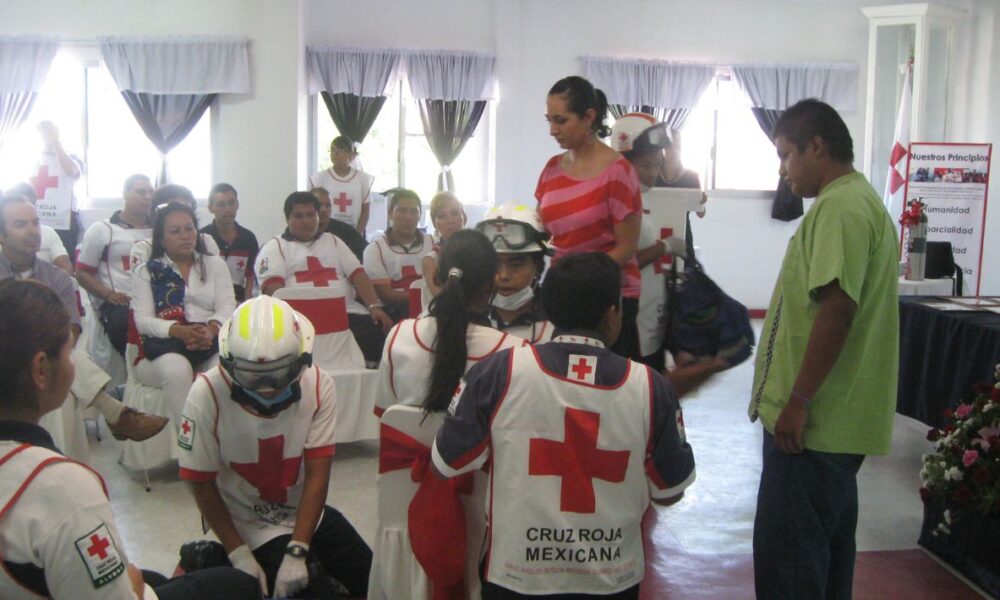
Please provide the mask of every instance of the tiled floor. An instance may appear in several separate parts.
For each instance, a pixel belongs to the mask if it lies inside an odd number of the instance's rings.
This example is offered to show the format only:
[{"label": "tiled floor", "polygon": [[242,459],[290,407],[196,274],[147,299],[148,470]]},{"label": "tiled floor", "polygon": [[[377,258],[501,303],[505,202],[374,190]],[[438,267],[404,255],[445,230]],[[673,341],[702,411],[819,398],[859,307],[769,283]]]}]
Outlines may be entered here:
[{"label": "tiled floor", "polygon": [[[645,598],[752,598],[751,534],[760,466],[761,426],[747,422],[746,411],[753,366],[749,362],[721,375],[684,401],[686,430],[697,460],[697,480],[678,505],[656,510],[650,529],[653,542]],[[927,448],[924,426],[904,417],[897,417],[891,455],[867,459],[859,476],[861,511],[858,534],[857,598],[976,598],[975,594],[916,547],[922,513],[917,491],[920,457]],[[92,446],[94,466],[105,476],[130,558],[138,565],[168,573],[175,568],[179,544],[202,536],[199,514],[184,484],[168,473],[153,476],[153,491],[147,494],[138,480],[130,478],[116,462],[121,450],[117,442],[107,437]],[[369,543],[374,535],[374,485],[377,450],[376,442],[361,442],[339,447],[334,464],[329,502],[344,512]]]}]

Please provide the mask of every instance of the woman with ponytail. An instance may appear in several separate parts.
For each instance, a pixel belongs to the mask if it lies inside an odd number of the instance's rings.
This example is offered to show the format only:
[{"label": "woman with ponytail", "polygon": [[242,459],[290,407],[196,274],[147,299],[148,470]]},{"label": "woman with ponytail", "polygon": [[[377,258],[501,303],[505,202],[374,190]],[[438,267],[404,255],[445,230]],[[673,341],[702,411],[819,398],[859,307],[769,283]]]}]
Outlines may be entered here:
[{"label": "woman with ponytail", "polygon": [[445,411],[466,370],[478,361],[504,348],[523,345],[524,340],[493,329],[484,315],[492,297],[498,258],[491,242],[481,233],[471,230],[462,230],[453,234],[442,251],[438,272],[438,280],[441,290],[431,303],[429,317],[401,321],[389,332],[380,367],[380,381],[376,411],[380,415],[387,407],[398,404],[423,407],[427,413]]},{"label": "woman with ponytail", "polygon": [[572,76],[560,80],[550,89],[546,102],[546,117],[551,135],[564,151],[550,159],[541,173],[535,193],[543,223],[552,236],[551,242],[555,249],[554,262],[569,254],[594,251],[605,252],[622,267],[623,322],[622,335],[611,349],[620,355],[635,359],[639,358],[638,340],[634,332],[640,286],[640,276],[636,256],[642,208],[638,178],[634,169],[626,159],[600,140],[611,133],[605,122],[609,105],[604,93],[582,77]]}]

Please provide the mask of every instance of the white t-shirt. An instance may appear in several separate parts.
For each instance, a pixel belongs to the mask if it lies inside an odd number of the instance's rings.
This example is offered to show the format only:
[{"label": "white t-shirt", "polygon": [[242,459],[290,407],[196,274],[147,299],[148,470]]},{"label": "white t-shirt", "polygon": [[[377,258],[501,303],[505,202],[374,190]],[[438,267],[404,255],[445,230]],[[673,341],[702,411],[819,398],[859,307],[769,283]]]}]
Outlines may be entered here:
[{"label": "white t-shirt", "polygon": [[310,176],[310,187],[323,187],[330,193],[332,204],[331,218],[347,223],[354,227],[358,226],[361,216],[363,205],[370,203],[370,192],[375,178],[369,174],[352,167],[349,173],[344,177],[337,176],[331,167]]},{"label": "white t-shirt", "polygon": [[[379,368],[379,386],[377,394],[375,412],[379,416],[392,405],[422,406],[426,397],[432,366],[433,353],[432,349],[437,337],[437,323],[435,317],[425,317],[417,319],[406,319],[396,324],[388,334]],[[466,331],[467,356],[466,361],[466,371],[480,361],[505,348],[518,347],[528,344],[525,340],[489,327],[470,323]]]},{"label": "white t-shirt", "polygon": [[[3,550],[3,560],[42,569],[49,596],[58,599],[135,599],[131,583],[126,571],[127,559],[123,541],[116,527],[104,484],[97,473],[46,448],[30,446],[9,458],[0,468],[0,508],[9,505],[9,510],[0,521],[0,546]],[[35,597],[10,576],[6,569],[0,569],[0,598]],[[0,457],[6,457],[22,444],[12,441],[0,441]],[[51,461],[29,481],[32,470],[47,461]],[[19,497],[14,496],[26,481],[29,482]]]},{"label": "white t-shirt", "polygon": [[327,457],[334,455],[334,440],[336,392],[332,378],[317,367],[308,368],[300,379],[301,399],[277,414],[267,418],[256,416],[232,399],[230,383],[218,366],[196,377],[189,393],[178,433],[180,478],[188,481],[215,482],[242,540],[253,550],[279,535],[292,534],[304,483],[304,460]]},{"label": "white t-shirt", "polygon": [[[226,263],[219,256],[202,256],[206,274],[202,281],[201,261],[196,259],[185,284],[184,295],[184,310],[186,320],[190,323],[206,323],[213,320],[223,323],[231,317],[236,307],[236,302]],[[163,338],[169,337],[169,330],[175,321],[156,318],[155,307],[147,262],[134,272],[132,289],[133,295],[131,306],[134,314],[136,328],[141,335]],[[179,272],[171,260],[164,255],[160,260],[172,267],[175,272]]]},{"label": "white t-shirt", "polygon": [[36,255],[36,257],[47,262],[51,263],[57,258],[69,255],[61,239],[53,228],[45,225],[40,225],[41,239],[40,247]]},{"label": "white t-shirt", "polygon": [[[666,256],[656,259],[641,269],[641,290],[639,300],[639,308],[636,321],[641,356],[653,354],[661,348],[664,339],[667,314],[665,282],[665,274],[670,268],[668,261],[673,257]],[[642,218],[640,225],[638,244],[640,250],[650,247],[660,239],[656,232],[656,227],[650,218]]]},{"label": "white t-shirt", "polygon": [[[90,226],[85,233],[77,263],[77,269],[94,274],[102,284],[113,291],[131,295],[133,265],[131,261],[131,252],[134,244],[151,236],[151,228],[133,228],[120,219],[120,210],[109,219],[102,220]],[[95,307],[102,305],[104,300],[92,296],[91,300]]]},{"label": "white t-shirt", "polygon": [[299,287],[330,288],[332,298],[342,296],[346,298],[346,309],[349,314],[369,314],[367,308],[356,300],[356,292],[350,280],[356,272],[364,269],[344,241],[329,233],[323,233],[315,240],[307,242],[276,237],[265,243],[260,249],[255,264],[255,274],[262,289],[270,283],[279,283],[284,287]]},{"label": "white t-shirt", "polygon": [[406,291],[414,281],[421,278],[421,261],[433,248],[433,241],[430,235],[418,232],[418,236],[413,245],[408,248],[404,248],[398,245],[391,245],[384,234],[366,247],[363,256],[364,267],[373,284],[389,284],[395,289]]}]

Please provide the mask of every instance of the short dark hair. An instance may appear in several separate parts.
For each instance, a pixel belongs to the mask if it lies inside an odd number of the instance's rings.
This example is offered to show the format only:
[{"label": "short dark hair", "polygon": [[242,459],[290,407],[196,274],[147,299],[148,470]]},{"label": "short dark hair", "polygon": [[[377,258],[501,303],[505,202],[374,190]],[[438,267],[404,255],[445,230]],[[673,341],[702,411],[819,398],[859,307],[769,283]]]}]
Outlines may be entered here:
[{"label": "short dark hair", "polygon": [[830,157],[837,162],[852,164],[854,160],[853,141],[847,126],[834,108],[818,99],[812,98],[800,101],[785,111],[774,126],[771,137],[775,139],[780,136],[796,146],[802,152],[806,145],[816,137],[822,138],[828,148]]},{"label": "short dark hair", "polygon": [[143,174],[134,174],[127,177],[124,182],[123,189],[123,193],[129,192],[134,186],[137,182],[142,181],[146,181],[152,183],[149,177]]},{"label": "short dark hair", "polygon": [[176,184],[166,184],[157,188],[154,192],[152,200],[152,205],[154,209],[160,205],[177,201],[183,201],[188,203],[194,207],[197,203],[192,192],[187,187]]},{"label": "short dark hair", "polygon": [[599,137],[603,138],[611,135],[611,129],[605,125],[608,112],[608,102],[606,96],[602,90],[595,88],[591,82],[581,76],[570,76],[557,81],[549,91],[548,95],[561,95],[565,97],[568,109],[582,119],[588,109],[595,109],[595,119],[592,125],[593,132]]},{"label": "short dark hair", "polygon": [[546,316],[558,329],[596,329],[609,307],[619,305],[621,293],[621,267],[604,252],[590,252],[568,255],[550,267],[543,282],[541,296]]},{"label": "short dark hair", "polygon": [[15,204],[24,203],[33,204],[33,202],[22,195],[12,195],[8,194],[0,198],[0,234],[6,234],[6,208]]},{"label": "short dark hair", "polygon": [[357,152],[355,142],[350,137],[343,135],[339,135],[332,140],[330,148],[331,154],[334,149],[340,149],[352,153],[352,154]]},{"label": "short dark hair", "polygon": [[0,411],[7,414],[35,407],[37,403],[37,394],[32,382],[29,367],[35,355],[41,351],[53,358],[57,357],[70,335],[70,318],[60,298],[49,288],[35,281],[10,279],[0,280],[0,314],[5,315],[0,321]]},{"label": "short dark hair", "polygon": [[4,196],[21,196],[32,203],[37,202],[37,195],[34,186],[26,182],[19,182],[4,192]]},{"label": "short dark hair", "polygon": [[389,213],[395,208],[399,201],[406,199],[411,199],[415,201],[419,210],[422,212],[421,200],[416,192],[410,189],[400,188],[395,191],[390,198],[389,203]]},{"label": "short dark hair", "polygon": [[238,201],[238,192],[231,184],[222,182],[213,185],[208,194],[208,200],[211,204],[212,198],[215,194],[227,193],[232,192]]},{"label": "short dark hair", "polygon": [[289,195],[284,202],[284,213],[287,220],[291,216],[294,206],[302,204],[310,204],[318,213],[320,209],[319,201],[313,193],[302,191],[296,191]]},{"label": "short dark hair", "polygon": [[[160,205],[159,209],[155,210],[152,228],[151,250],[149,256],[150,260],[162,257],[165,253],[165,248],[163,243],[163,239],[165,234],[165,225],[167,217],[174,213],[183,213],[189,215],[196,230],[198,229],[198,223],[196,213],[187,205],[180,202],[170,202],[165,205]],[[198,234],[196,238],[196,243],[195,248],[198,253],[204,255],[206,252],[202,235]]]}]

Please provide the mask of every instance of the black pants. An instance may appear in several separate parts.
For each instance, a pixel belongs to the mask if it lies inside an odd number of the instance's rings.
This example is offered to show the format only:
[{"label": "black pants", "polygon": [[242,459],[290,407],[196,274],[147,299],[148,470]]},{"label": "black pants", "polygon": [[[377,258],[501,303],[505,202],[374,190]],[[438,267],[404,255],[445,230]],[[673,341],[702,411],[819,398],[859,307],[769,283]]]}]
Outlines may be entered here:
[{"label": "black pants", "polygon": [[71,263],[75,266],[76,260],[76,249],[79,239],[80,232],[82,228],[79,212],[72,210],[70,218],[70,228],[65,230],[60,229],[56,231],[67,252],[68,252]]},{"label": "black pants", "polygon": [[[310,544],[310,553],[318,562],[325,574],[335,579],[348,589],[351,598],[366,597],[373,553],[354,528],[339,511],[327,505]],[[291,535],[277,536],[253,551],[254,556],[266,573],[270,590],[274,590],[274,582]],[[309,597],[331,597],[323,577],[314,577],[310,572],[310,585],[306,591]]]},{"label": "black pants", "polygon": [[157,573],[142,571],[145,582],[151,586],[160,600],[216,600],[222,598],[229,600],[257,600],[262,597],[259,585],[255,578],[237,569],[230,567],[216,567],[198,571],[168,580],[167,578]]},{"label": "black pants", "polygon": [[349,327],[364,356],[365,362],[376,363],[380,361],[386,336],[380,325],[374,322],[370,315],[348,314]]},{"label": "black pants", "polygon": [[636,320],[639,308],[639,298],[622,298],[622,321],[621,332],[617,341],[609,349],[620,356],[639,361],[641,357],[639,349],[638,333],[636,325]]},{"label": "black pants", "polygon": [[563,593],[539,595],[526,595],[515,592],[488,582],[483,582],[482,595],[483,600],[532,600],[542,598],[553,600],[581,600],[594,599],[625,600],[639,600],[639,584],[620,592],[606,595],[596,594],[569,594]]}]

